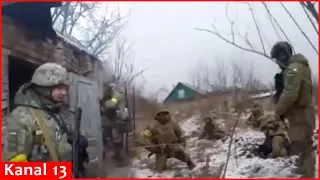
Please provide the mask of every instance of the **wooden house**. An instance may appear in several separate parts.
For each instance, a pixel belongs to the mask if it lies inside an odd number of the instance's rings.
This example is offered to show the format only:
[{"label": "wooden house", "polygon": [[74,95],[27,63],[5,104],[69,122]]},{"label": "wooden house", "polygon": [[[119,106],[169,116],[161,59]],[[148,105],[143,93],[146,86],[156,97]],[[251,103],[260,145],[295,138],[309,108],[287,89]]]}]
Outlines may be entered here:
[{"label": "wooden house", "polygon": [[204,93],[199,92],[196,90],[190,85],[186,83],[179,82],[172,90],[164,100],[163,103],[176,102],[186,101],[189,100],[193,100],[197,97],[203,94]]}]

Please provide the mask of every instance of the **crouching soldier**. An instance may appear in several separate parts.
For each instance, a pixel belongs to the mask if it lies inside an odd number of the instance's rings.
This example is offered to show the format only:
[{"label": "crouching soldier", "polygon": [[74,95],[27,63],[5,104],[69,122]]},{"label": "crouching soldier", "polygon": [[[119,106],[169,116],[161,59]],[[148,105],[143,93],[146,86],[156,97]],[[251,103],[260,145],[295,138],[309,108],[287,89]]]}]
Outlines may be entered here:
[{"label": "crouching soldier", "polygon": [[290,145],[290,141],[285,130],[286,130],[286,124],[281,120],[277,119],[275,115],[274,114],[271,114],[261,117],[261,122],[260,129],[265,135],[265,140],[263,144],[259,146],[259,152],[261,152],[265,157],[270,158],[285,157],[289,155],[291,150]]},{"label": "crouching soldier", "polygon": [[153,154],[155,154],[155,160],[154,169],[159,172],[163,171],[167,169],[166,162],[168,158],[175,158],[186,163],[189,169],[194,169],[195,165],[191,160],[189,156],[185,153],[183,149],[180,145],[183,145],[185,148],[186,142],[182,130],[178,124],[172,121],[170,115],[168,111],[164,110],[156,114],[155,119],[156,121],[145,129],[142,134],[142,139],[146,140],[138,144],[146,147],[144,148],[150,152],[149,157]]},{"label": "crouching soldier", "polygon": [[[226,136],[226,133],[220,130],[218,126],[213,120],[211,117],[206,117],[205,119],[204,117],[205,125],[203,129],[203,132],[199,138],[200,139],[207,138],[205,139],[211,140],[216,139],[220,139]],[[216,117],[213,118],[216,119]]]},{"label": "crouching soldier", "polygon": [[251,110],[251,116],[247,119],[246,124],[252,126],[254,128],[258,128],[260,127],[260,123],[259,118],[263,116],[264,115],[264,111],[262,106],[258,104],[255,103],[252,107]]}]

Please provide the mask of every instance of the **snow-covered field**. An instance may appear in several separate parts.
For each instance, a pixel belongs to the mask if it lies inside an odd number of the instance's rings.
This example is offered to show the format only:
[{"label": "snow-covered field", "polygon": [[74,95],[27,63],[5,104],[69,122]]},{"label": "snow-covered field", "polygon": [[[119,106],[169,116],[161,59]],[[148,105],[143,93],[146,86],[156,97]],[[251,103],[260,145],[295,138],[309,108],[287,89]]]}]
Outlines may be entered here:
[{"label": "snow-covered field", "polygon": [[[196,163],[196,167],[192,170],[188,170],[186,165],[178,160],[172,159],[168,160],[168,170],[162,173],[157,173],[151,170],[152,164],[154,161],[154,155],[148,159],[148,152],[143,151],[139,154],[139,158],[134,159],[132,164],[131,177],[139,178],[166,177],[164,178],[177,177],[217,177],[226,164],[230,139],[226,139],[214,141],[202,140],[197,140],[201,132],[202,124],[199,118],[199,114],[192,117],[181,122],[180,124],[188,138],[186,150],[191,156],[192,160]],[[254,145],[262,143],[264,138],[262,133],[248,129],[237,129],[231,148],[228,164],[225,177],[228,178],[269,178],[292,178],[300,176],[292,172],[295,167],[296,156],[287,158],[267,159],[262,159],[253,155],[251,151]],[[224,120],[220,119],[219,121],[222,125]]]}]

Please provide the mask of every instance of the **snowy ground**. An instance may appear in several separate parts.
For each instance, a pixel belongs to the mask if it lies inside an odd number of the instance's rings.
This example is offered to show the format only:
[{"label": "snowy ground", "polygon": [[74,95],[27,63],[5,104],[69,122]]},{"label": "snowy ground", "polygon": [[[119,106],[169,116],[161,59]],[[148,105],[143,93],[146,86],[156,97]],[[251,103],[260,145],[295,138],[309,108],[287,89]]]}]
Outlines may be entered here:
[{"label": "snowy ground", "polygon": [[[148,153],[144,151],[140,153],[139,158],[134,159],[131,172],[131,177],[139,178],[166,177],[164,178],[177,177],[217,177],[224,165],[227,159],[228,148],[230,139],[219,140],[214,142],[205,140],[197,140],[200,134],[203,124],[200,123],[199,116],[194,116],[179,123],[189,138],[186,150],[191,156],[192,160],[196,163],[196,167],[192,171],[188,170],[185,164],[174,159],[170,159],[168,162],[168,170],[162,173],[156,173],[151,170],[154,160],[154,156],[147,158]],[[235,135],[233,145],[231,148],[228,165],[225,177],[230,178],[263,178],[290,178],[299,177],[299,175],[293,173],[292,171],[295,167],[295,162],[297,157],[270,159],[263,159],[253,156],[249,151],[253,148],[253,144],[262,143],[264,137],[262,133],[251,130],[242,130],[238,129]],[[220,120],[221,124],[225,120]]]}]

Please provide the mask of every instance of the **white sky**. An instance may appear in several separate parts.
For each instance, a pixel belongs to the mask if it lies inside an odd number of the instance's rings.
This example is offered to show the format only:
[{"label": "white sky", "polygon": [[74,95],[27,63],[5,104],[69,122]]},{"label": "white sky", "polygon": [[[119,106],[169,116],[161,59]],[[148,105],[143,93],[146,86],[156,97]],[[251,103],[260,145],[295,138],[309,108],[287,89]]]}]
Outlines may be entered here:
[{"label": "white sky", "polygon": [[[255,68],[255,73],[263,82],[267,83],[273,80],[274,75],[278,70],[277,65],[267,59],[257,55],[240,50],[227,43],[215,36],[204,32],[196,31],[195,28],[204,28],[211,29],[211,25],[215,18],[215,25],[223,35],[228,37],[230,30],[228,22],[225,17],[225,7],[226,3],[218,2],[138,2],[134,3],[128,2],[119,2],[120,10],[125,14],[130,9],[132,11],[124,30],[121,34],[120,38],[126,38],[130,43],[134,43],[131,52],[134,57],[137,68],[142,69],[149,66],[153,67],[144,73],[144,79],[141,78],[137,80],[139,84],[144,84],[145,91],[149,94],[155,92],[165,84],[170,91],[172,86],[180,81],[191,83],[191,72],[194,71],[199,63],[204,63],[211,67],[215,65],[220,59],[227,63],[235,60],[247,63],[252,63]],[[269,8],[279,22],[283,27],[290,39],[296,51],[303,54],[309,59],[314,75],[318,75],[318,56],[283,9],[279,3],[268,3]],[[247,6],[242,3],[229,3],[229,14],[232,19],[237,21],[236,26],[237,30],[243,33],[248,32],[250,40],[260,49],[259,39],[250,13]],[[311,40],[314,46],[318,47],[318,36],[312,27],[303,10],[298,2],[283,3],[293,15]],[[257,14],[262,31],[265,35],[271,45],[279,40],[274,32],[262,3],[254,3],[254,10]],[[270,46],[266,43],[266,50],[269,55],[270,50]],[[241,43],[241,38],[236,40]],[[167,95],[163,93],[162,98]]]}]

